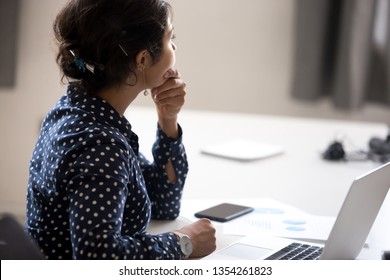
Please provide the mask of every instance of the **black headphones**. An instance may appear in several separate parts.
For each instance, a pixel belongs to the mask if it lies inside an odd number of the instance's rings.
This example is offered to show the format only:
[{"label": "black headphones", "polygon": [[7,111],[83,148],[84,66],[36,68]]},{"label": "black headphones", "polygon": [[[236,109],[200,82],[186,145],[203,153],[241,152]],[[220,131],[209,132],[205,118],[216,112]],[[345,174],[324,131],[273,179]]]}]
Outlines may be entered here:
[{"label": "black headphones", "polygon": [[371,138],[368,144],[369,151],[356,151],[354,156],[347,154],[344,149],[343,144],[339,141],[335,141],[330,144],[327,149],[323,152],[322,157],[327,160],[335,161],[346,160],[371,160],[380,162],[385,163],[390,161],[390,131],[386,139],[382,139],[375,137]]},{"label": "black headphones", "polygon": [[378,138],[375,137],[370,139],[369,144],[369,150],[368,157],[373,160],[385,163],[389,161],[390,161],[390,132],[386,139],[382,139]]},{"label": "black headphones", "polygon": [[323,155],[322,155],[324,159],[329,160],[335,161],[345,159],[345,152],[342,143],[338,141],[333,141],[324,152]]}]

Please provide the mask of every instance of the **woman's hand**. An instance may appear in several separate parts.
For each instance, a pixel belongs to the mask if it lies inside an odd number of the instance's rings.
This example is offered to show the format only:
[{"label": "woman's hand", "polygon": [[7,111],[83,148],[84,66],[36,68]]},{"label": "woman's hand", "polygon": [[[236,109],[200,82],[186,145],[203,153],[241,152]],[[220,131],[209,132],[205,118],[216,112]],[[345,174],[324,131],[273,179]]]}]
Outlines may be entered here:
[{"label": "woman's hand", "polygon": [[154,101],[156,105],[158,116],[159,124],[162,130],[169,136],[173,138],[177,138],[178,134],[177,120],[177,116],[181,109],[185,101],[186,90],[185,92],[186,85],[184,81],[180,78],[179,72],[175,69],[170,69],[165,73],[164,78],[167,79],[161,86],[152,89],[152,96]]},{"label": "woman's hand", "polygon": [[213,252],[216,248],[216,240],[215,233],[216,231],[210,220],[204,218],[197,221],[189,225],[182,228],[178,231],[189,236],[191,240],[193,247],[193,252],[190,257],[193,258],[198,258],[203,257]]}]

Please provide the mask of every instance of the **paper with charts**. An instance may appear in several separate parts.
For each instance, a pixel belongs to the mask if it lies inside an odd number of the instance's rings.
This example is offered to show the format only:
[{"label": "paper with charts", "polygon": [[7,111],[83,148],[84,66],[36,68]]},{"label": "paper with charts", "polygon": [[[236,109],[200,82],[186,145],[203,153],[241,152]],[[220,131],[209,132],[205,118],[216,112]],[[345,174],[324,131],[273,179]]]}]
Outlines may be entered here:
[{"label": "paper with charts", "polygon": [[301,210],[286,204],[270,199],[260,199],[255,202],[245,201],[246,205],[250,204],[255,209],[251,213],[224,224],[223,227],[224,234],[241,235],[268,235],[310,240],[315,241],[323,241],[327,239],[335,221],[334,217],[321,216],[311,215]]}]

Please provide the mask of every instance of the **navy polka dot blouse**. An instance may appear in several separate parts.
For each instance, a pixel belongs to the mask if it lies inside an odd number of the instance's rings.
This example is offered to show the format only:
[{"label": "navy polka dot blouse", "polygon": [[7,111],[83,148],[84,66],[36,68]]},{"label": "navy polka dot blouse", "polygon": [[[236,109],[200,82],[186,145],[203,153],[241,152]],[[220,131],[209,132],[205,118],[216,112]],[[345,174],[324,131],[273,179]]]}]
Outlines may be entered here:
[{"label": "navy polka dot blouse", "polygon": [[[179,215],[182,192],[188,169],[185,150],[181,138],[182,132],[180,127],[178,140],[170,138],[157,127],[157,136],[152,151],[154,162],[149,162],[138,150],[138,137],[131,129],[130,123],[116,112],[106,101],[79,92],[75,86],[69,85],[67,92],[57,103],[44,120],[31,160],[27,197],[26,230],[37,243],[48,259],[180,259],[180,249],[177,236],[171,233],[163,233],[159,235],[148,234],[146,230],[150,219],[175,219]],[[177,179],[175,183],[169,183],[165,169],[167,162],[172,161]]]}]

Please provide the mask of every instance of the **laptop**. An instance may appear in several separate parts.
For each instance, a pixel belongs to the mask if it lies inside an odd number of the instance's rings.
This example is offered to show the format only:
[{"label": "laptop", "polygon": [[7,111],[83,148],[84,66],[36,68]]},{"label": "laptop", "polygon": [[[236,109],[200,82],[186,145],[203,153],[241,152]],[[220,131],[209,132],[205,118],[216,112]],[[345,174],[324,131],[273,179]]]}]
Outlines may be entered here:
[{"label": "laptop", "polygon": [[386,196],[390,187],[390,162],[389,162],[357,178],[353,181],[326,242],[322,245],[279,237],[263,236],[250,236],[244,237],[227,247],[211,254],[203,259],[226,260],[236,260],[240,259],[245,260],[263,259],[267,260],[276,259],[280,259],[284,260],[291,259],[316,259],[331,260],[356,259],[363,247],[374,222]]},{"label": "laptop", "polygon": [[21,225],[13,215],[6,213],[0,215],[0,260],[37,260],[44,259],[44,257],[40,250],[24,230],[23,226]]}]

